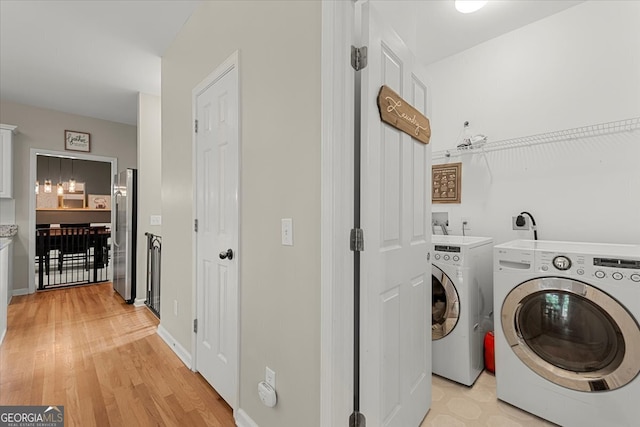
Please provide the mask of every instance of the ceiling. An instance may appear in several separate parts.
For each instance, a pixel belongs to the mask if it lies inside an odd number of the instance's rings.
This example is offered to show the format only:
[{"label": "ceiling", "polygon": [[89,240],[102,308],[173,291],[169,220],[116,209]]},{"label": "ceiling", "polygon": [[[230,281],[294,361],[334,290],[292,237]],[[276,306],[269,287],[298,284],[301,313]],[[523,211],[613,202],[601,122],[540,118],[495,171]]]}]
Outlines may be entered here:
[{"label": "ceiling", "polygon": [[56,0],[30,1],[0,0],[0,99],[133,125],[137,123],[137,92],[160,95],[161,56],[200,2],[184,0],[166,1],[145,0],[137,1],[60,1]]},{"label": "ceiling", "polygon": [[[128,0],[58,1],[0,0],[0,99],[133,125],[137,122],[137,92],[160,95],[161,56],[194,10],[202,1],[180,0]],[[464,15],[455,11],[452,0],[411,1],[403,0],[373,0],[417,55],[420,62],[428,64],[462,51],[480,43],[573,6],[582,1],[546,1],[532,0],[490,1],[487,6],[474,14]]]}]

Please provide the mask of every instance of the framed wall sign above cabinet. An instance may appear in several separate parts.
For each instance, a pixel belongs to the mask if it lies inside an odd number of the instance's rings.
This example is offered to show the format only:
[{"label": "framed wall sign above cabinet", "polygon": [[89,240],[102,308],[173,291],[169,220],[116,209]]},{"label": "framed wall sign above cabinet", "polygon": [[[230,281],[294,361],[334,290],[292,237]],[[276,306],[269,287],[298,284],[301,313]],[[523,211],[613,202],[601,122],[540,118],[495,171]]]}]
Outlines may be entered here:
[{"label": "framed wall sign above cabinet", "polygon": [[65,150],[75,151],[90,152],[90,134],[88,133],[69,130],[65,130]]}]

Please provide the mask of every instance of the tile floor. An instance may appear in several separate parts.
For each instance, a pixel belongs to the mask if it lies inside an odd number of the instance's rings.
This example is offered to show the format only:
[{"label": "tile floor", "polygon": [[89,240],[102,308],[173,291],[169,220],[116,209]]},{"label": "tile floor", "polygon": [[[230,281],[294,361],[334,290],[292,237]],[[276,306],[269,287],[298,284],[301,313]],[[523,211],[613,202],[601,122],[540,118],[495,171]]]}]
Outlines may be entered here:
[{"label": "tile floor", "polygon": [[554,424],[544,420],[496,399],[496,384],[494,375],[484,371],[472,387],[467,387],[433,374],[432,379],[432,407],[420,427],[456,427],[479,426],[504,427],[555,426]]}]

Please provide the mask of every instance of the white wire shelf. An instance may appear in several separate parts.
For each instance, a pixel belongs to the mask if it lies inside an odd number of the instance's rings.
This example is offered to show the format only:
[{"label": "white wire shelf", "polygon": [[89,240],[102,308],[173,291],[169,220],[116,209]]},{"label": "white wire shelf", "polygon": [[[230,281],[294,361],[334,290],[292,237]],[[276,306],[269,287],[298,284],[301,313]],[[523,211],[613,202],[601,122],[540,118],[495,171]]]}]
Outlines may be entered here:
[{"label": "white wire shelf", "polygon": [[510,139],[497,141],[490,141],[480,146],[473,146],[443,150],[433,152],[432,157],[434,160],[460,156],[466,153],[481,153],[513,148],[536,145],[582,138],[587,138],[637,130],[640,129],[640,117],[592,125],[576,128]]}]

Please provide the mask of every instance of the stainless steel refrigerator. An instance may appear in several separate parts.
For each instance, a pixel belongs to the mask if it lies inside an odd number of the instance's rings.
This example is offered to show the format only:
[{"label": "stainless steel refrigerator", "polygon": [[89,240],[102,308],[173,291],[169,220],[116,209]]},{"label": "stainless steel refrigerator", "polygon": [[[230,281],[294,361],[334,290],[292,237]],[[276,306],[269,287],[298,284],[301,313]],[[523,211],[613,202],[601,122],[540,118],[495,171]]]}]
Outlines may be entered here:
[{"label": "stainless steel refrigerator", "polygon": [[127,169],[114,176],[114,185],[115,231],[113,235],[114,250],[113,263],[113,289],[122,296],[126,303],[133,303],[136,296],[136,257],[137,247],[136,243],[137,231],[137,169]]}]

